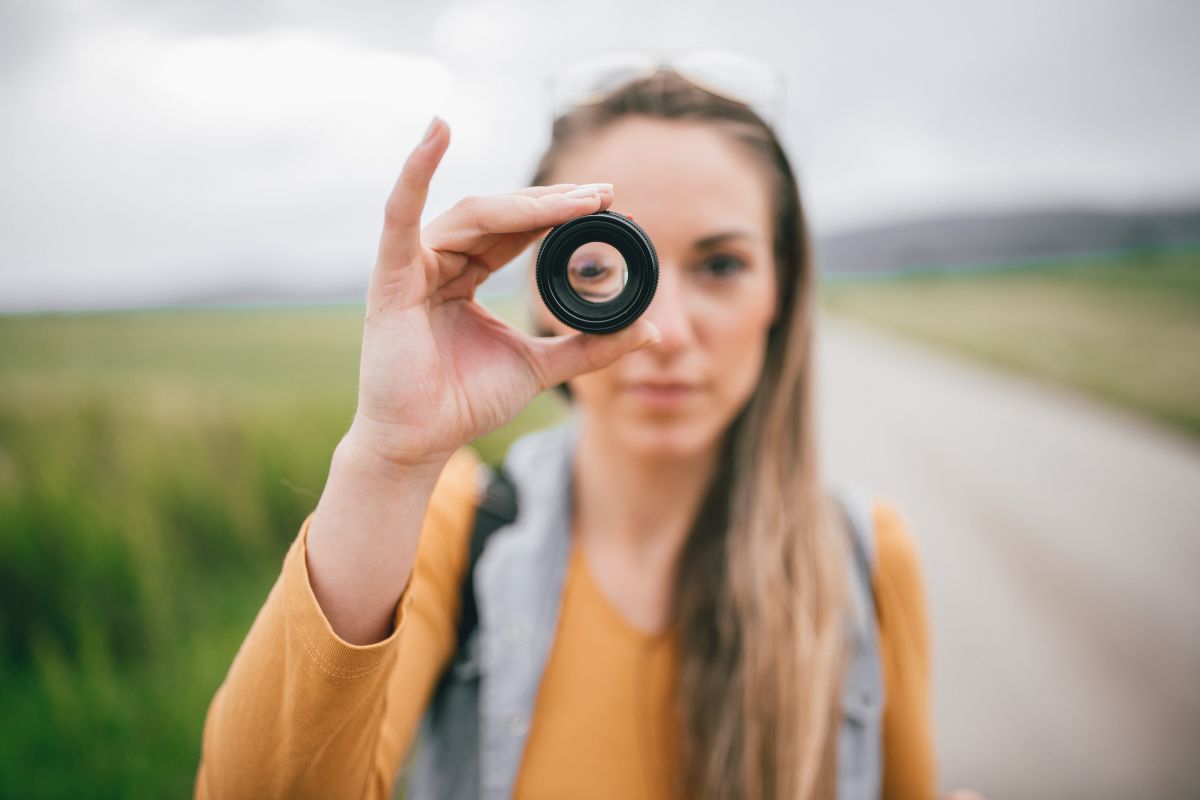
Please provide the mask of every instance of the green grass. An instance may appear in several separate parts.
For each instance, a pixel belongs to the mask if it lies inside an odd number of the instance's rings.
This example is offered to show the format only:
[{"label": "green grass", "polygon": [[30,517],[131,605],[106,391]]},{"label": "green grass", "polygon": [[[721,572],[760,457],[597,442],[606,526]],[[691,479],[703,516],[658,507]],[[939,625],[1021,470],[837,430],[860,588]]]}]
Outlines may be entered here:
[{"label": "green grass", "polygon": [[905,277],[827,281],[822,288],[824,308],[1083,392],[1121,407],[1137,411],[1193,438],[1200,438],[1200,250],[1137,253],[1070,263],[1039,264],[969,273],[925,273]]},{"label": "green grass", "polygon": [[[285,550],[321,492],[331,452],[353,414],[361,319],[358,307],[282,309],[172,310],[121,313],[0,316],[0,705],[0,797],[170,797],[190,794],[204,711],[279,569]],[[509,427],[476,443],[486,460],[499,459],[513,437],[562,412],[555,398],[543,395]]]}]

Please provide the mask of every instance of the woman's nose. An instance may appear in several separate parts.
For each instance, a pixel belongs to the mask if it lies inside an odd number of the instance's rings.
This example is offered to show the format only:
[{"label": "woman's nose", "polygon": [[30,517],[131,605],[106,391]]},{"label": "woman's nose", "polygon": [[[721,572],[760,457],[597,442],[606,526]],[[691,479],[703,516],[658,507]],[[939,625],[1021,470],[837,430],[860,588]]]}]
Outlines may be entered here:
[{"label": "woman's nose", "polygon": [[677,270],[660,264],[659,282],[653,298],[645,314],[646,318],[653,322],[660,331],[662,338],[650,351],[667,352],[676,350],[692,342],[694,333],[687,310],[682,284]]}]

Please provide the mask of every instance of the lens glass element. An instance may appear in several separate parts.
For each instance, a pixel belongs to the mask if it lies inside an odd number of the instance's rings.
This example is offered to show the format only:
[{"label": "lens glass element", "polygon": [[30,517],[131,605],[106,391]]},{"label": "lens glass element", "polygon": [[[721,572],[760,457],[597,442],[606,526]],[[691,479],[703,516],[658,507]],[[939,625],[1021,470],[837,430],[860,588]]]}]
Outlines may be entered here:
[{"label": "lens glass element", "polygon": [[567,268],[568,283],[577,296],[586,302],[599,303],[611,300],[619,295],[628,278],[628,267],[619,250],[610,244],[595,241],[583,244],[572,253]]}]

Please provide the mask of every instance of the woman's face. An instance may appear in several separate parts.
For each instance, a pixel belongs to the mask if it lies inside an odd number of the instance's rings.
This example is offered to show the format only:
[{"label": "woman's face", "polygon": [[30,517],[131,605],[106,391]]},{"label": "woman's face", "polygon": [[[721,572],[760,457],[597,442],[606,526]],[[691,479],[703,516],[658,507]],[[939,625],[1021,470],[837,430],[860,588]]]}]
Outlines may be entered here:
[{"label": "woman's face", "polygon": [[[644,315],[660,329],[663,339],[652,347],[626,355],[607,368],[579,376],[568,384],[586,425],[602,428],[605,438],[641,456],[675,458],[700,454],[712,447],[752,393],[760,378],[767,336],[777,306],[770,202],[762,169],[723,134],[703,124],[636,117],[622,120],[567,154],[548,182],[612,182],[615,196],[611,210],[633,217],[651,237],[659,257],[660,275],[655,297]],[[576,271],[568,277],[595,292],[610,293],[604,282],[616,274],[610,253],[585,251],[586,244],[572,258]],[[534,305],[539,325],[556,333],[572,333],[538,302]]]}]

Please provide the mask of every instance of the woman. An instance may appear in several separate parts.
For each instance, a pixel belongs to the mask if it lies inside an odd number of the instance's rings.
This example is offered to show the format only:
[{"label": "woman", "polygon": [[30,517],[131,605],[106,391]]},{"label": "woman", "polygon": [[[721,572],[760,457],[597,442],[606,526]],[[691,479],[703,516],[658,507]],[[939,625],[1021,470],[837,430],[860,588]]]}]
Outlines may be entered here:
[{"label": "woman", "polygon": [[[560,117],[531,188],[505,195],[467,198],[421,229],[419,222],[428,186],[449,141],[448,127],[437,118],[412,152],[388,201],[377,263],[368,292],[357,416],[334,452],[326,488],[286,558],[283,571],[210,707],[196,789],[199,796],[388,796],[424,711],[435,741],[448,713],[471,721],[474,739],[421,748],[442,755],[441,770],[469,775],[453,790],[528,797],[799,797],[865,794],[930,797],[934,782],[927,707],[926,626],[915,555],[897,512],[881,502],[869,506],[874,560],[866,595],[875,612],[859,648],[852,641],[854,550],[841,514],[820,485],[812,417],[813,264],[794,174],[772,130],[750,109],[664,70]],[[616,334],[573,334],[539,308],[537,338],[499,322],[472,299],[477,285],[563,221],[608,208],[635,217],[655,242],[661,269],[657,294],[643,318]],[[566,383],[575,408],[569,435],[518,442],[526,470],[517,527],[541,519],[542,537],[570,543],[559,579],[536,546],[503,560],[522,536],[493,537],[469,577],[471,526],[478,494],[474,456],[463,445],[508,421],[540,391]],[[482,682],[468,712],[452,711],[441,692],[467,649],[458,638],[461,584],[473,577],[480,604]],[[882,674],[883,718],[872,746],[870,699],[844,701],[874,663]],[[503,598],[535,593],[533,631],[496,623]],[[534,682],[523,703],[503,705],[520,675]],[[561,518],[541,514],[568,494]]]}]

